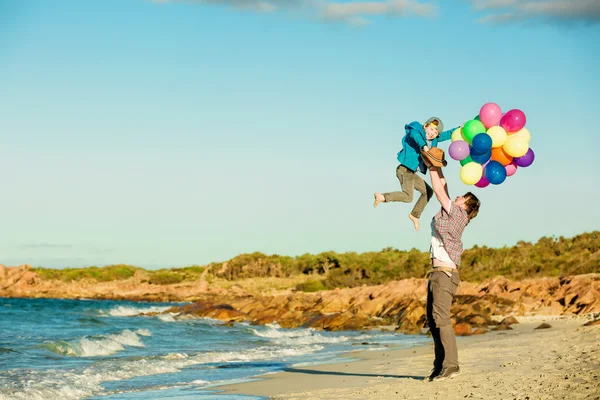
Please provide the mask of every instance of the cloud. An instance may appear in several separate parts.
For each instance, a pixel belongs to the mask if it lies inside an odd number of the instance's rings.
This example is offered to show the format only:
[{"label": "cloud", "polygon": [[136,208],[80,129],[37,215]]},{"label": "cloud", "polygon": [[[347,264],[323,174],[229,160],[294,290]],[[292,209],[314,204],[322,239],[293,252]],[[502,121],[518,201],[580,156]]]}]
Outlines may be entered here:
[{"label": "cloud", "polygon": [[502,23],[527,20],[538,20],[550,22],[574,23],[578,22],[592,24],[600,23],[600,0],[471,0],[474,9],[481,12],[487,12],[487,15],[482,16],[478,21],[482,23]]},{"label": "cloud", "polygon": [[163,3],[184,2],[208,5],[219,5],[241,10],[264,13],[283,11],[299,12],[312,15],[324,21],[338,21],[356,25],[364,25],[370,22],[365,18],[369,16],[418,17],[428,17],[437,15],[438,6],[433,4],[417,0],[383,0],[336,2],[325,0],[151,0],[156,3]]}]

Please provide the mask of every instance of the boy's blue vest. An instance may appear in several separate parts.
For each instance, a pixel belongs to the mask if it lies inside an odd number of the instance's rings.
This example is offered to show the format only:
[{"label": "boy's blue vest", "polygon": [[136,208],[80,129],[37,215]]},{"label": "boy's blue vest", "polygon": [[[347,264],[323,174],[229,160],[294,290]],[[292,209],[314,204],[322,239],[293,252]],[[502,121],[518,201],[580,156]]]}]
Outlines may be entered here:
[{"label": "boy's blue vest", "polygon": [[416,172],[419,167],[422,173],[427,172],[424,166],[420,161],[420,152],[422,148],[427,145],[429,148],[433,147],[437,147],[438,142],[450,140],[452,133],[456,128],[442,132],[438,137],[433,139],[430,145],[428,145],[425,131],[423,125],[415,121],[405,125],[405,131],[406,133],[402,140],[402,150],[397,155],[397,159],[401,165],[414,172]]}]

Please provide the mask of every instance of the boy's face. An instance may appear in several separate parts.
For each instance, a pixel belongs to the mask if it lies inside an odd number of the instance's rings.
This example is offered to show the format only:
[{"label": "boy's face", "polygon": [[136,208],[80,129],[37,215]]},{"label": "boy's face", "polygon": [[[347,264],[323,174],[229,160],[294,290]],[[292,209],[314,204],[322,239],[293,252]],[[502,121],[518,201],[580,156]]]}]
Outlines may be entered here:
[{"label": "boy's face", "polygon": [[428,124],[425,128],[426,136],[428,140],[431,140],[437,137],[439,134],[435,125],[431,124]]}]

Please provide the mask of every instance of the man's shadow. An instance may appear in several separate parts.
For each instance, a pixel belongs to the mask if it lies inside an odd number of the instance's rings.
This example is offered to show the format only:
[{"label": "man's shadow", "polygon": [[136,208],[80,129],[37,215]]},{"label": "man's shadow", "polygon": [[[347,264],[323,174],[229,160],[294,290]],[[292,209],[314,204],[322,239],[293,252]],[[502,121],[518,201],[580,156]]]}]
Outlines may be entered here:
[{"label": "man's shadow", "polygon": [[402,379],[400,378],[419,380],[425,380],[425,376],[396,375],[378,374],[347,373],[343,372],[329,371],[324,371],[307,369],[293,368],[284,368],[284,372],[295,373],[299,373],[315,375],[331,375],[336,376],[365,377],[380,378],[378,377],[389,378],[393,378]]}]

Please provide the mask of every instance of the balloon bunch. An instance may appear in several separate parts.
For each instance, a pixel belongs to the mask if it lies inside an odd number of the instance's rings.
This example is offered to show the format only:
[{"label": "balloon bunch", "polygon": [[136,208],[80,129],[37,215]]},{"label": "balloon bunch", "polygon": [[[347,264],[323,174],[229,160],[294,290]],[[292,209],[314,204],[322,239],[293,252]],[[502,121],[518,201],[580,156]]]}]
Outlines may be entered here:
[{"label": "balloon bunch", "polygon": [[489,184],[498,185],[503,183],[507,177],[514,175],[519,167],[528,167],[533,163],[535,156],[533,150],[529,147],[530,133],[525,127],[526,121],[525,115],[521,110],[513,109],[503,114],[500,107],[494,103],[487,103],[481,107],[479,115],[454,131],[451,138],[452,142],[448,151],[449,156],[461,163],[460,177],[463,183],[485,189]]}]

